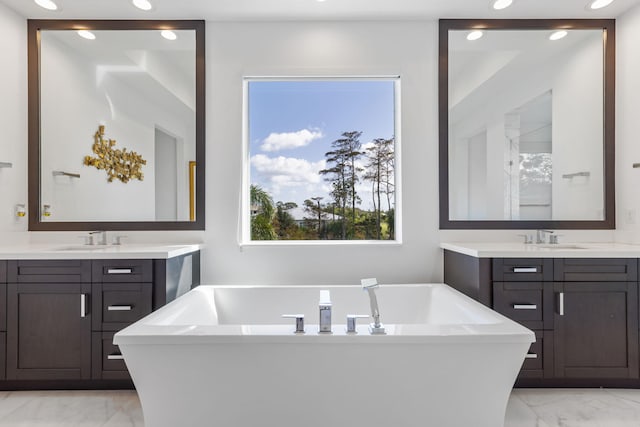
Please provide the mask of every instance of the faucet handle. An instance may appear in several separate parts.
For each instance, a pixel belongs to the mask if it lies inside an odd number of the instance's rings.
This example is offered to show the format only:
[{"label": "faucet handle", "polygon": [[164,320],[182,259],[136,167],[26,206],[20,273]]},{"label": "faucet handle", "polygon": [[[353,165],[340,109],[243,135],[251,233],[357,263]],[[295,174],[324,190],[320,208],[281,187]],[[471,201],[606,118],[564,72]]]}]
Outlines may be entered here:
[{"label": "faucet handle", "polygon": [[114,235],[112,239],[112,245],[120,245],[122,244],[121,239],[128,238],[128,236],[124,235]]},{"label": "faucet handle", "polygon": [[523,243],[526,244],[532,244],[533,242],[533,235],[529,234],[518,234],[518,236],[523,237]]},{"label": "faucet handle", "polygon": [[549,236],[549,243],[552,244],[559,244],[559,237],[563,236],[562,235],[554,234]]},{"label": "faucet handle", "polygon": [[368,315],[348,314],[347,317],[347,333],[357,333],[356,328],[356,320],[359,318],[367,318],[370,316]]},{"label": "faucet handle", "polygon": [[283,313],[282,318],[295,318],[296,320],[296,328],[295,333],[305,333],[304,328],[304,314],[284,314]]},{"label": "faucet handle", "polygon": [[84,245],[93,245],[93,236],[90,234],[87,235],[77,236],[78,238],[83,239],[84,239]]}]

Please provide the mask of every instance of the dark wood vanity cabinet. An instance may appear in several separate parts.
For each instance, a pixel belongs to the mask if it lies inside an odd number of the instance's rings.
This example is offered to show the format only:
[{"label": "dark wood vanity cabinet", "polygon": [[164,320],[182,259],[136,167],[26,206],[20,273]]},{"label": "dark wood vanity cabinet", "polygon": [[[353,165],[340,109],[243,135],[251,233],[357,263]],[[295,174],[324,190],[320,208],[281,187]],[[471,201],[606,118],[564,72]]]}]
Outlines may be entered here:
[{"label": "dark wood vanity cabinet", "polygon": [[20,260],[0,261],[0,389],[45,388],[130,388],[132,384],[124,361],[117,346],[112,341],[116,332],[143,317],[167,302],[169,293],[175,296],[177,287],[188,289],[199,284],[199,251],[175,259],[143,260],[134,259],[112,260]]},{"label": "dark wood vanity cabinet", "polygon": [[[460,262],[460,258],[473,258],[445,250],[445,282],[475,298],[497,311],[534,331],[537,340],[529,350],[516,385],[531,386],[640,386],[639,371],[639,333],[638,259],[548,258],[477,258]],[[476,297],[489,293],[490,299]],[[474,288],[469,288],[468,283],[474,283]]]}]

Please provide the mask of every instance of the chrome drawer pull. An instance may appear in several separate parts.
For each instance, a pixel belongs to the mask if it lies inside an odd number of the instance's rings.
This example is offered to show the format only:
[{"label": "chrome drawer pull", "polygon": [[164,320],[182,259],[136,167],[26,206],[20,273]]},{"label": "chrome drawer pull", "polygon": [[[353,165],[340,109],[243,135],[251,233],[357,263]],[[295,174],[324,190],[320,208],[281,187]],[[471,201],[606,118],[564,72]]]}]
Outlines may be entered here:
[{"label": "chrome drawer pull", "polygon": [[133,307],[134,306],[128,305],[111,305],[107,307],[108,312],[109,311],[131,311]]},{"label": "chrome drawer pull", "polygon": [[514,267],[513,269],[513,273],[536,273],[538,272],[538,268],[536,267]]},{"label": "chrome drawer pull", "polygon": [[538,355],[534,353],[530,353],[526,354],[525,358],[528,359],[537,359],[538,357]]},{"label": "chrome drawer pull", "polygon": [[535,304],[514,304],[513,307],[516,310],[537,310],[537,305]]},{"label": "chrome drawer pull", "polygon": [[83,318],[87,316],[86,307],[87,307],[86,294],[81,294],[80,297],[80,312],[81,318]]},{"label": "chrome drawer pull", "polygon": [[557,295],[559,295],[559,302],[558,300],[559,308],[559,314],[560,316],[564,316],[564,292],[561,292]]},{"label": "chrome drawer pull", "polygon": [[124,356],[120,354],[109,354],[108,356],[107,354],[107,359],[110,360],[123,360],[124,358]]},{"label": "chrome drawer pull", "polygon": [[107,274],[131,274],[133,270],[131,269],[133,268],[111,268],[107,270]]}]

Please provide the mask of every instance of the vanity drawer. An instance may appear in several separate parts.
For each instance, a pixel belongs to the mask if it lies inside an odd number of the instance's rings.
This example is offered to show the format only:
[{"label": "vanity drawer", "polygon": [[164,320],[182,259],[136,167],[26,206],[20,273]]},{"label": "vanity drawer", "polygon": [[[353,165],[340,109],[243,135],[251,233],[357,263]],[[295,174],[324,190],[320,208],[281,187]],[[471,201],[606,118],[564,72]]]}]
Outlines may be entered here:
[{"label": "vanity drawer", "polygon": [[[545,295],[544,289],[546,285],[542,282],[493,282],[493,308],[498,312],[518,322],[531,329],[544,329],[545,300]],[[546,299],[552,299],[553,295],[547,292]],[[548,286],[551,293],[551,282]]]},{"label": "vanity drawer", "polygon": [[7,262],[5,261],[0,261],[0,283],[6,283],[7,281]]},{"label": "vanity drawer", "polygon": [[124,360],[118,346],[112,343],[115,332],[93,332],[92,337],[92,379],[99,379],[108,380],[131,379]]},{"label": "vanity drawer", "polygon": [[86,283],[91,282],[91,260],[16,260],[7,262],[7,281],[10,283]]},{"label": "vanity drawer", "polygon": [[501,282],[520,281],[525,281],[529,282],[536,281],[549,281],[553,280],[553,259],[547,258],[494,258],[492,268],[493,280]]},{"label": "vanity drawer", "polygon": [[565,258],[563,259],[556,259],[554,265],[554,281],[561,281],[638,281],[638,259],[632,259],[589,258],[587,259]]},{"label": "vanity drawer", "polygon": [[152,311],[152,283],[105,283],[101,284],[94,284],[92,289],[93,299],[93,330],[102,331],[117,331],[140,319]]},{"label": "vanity drawer", "polygon": [[93,282],[110,283],[134,283],[151,282],[153,279],[153,265],[152,260],[139,260],[135,259],[129,260],[94,260],[92,266],[92,272]]}]

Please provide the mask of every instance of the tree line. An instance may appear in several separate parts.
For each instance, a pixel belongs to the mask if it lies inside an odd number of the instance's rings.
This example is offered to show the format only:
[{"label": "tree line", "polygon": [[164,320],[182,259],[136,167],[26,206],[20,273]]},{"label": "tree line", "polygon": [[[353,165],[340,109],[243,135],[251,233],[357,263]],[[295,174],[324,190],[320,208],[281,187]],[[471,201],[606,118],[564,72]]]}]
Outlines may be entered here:
[{"label": "tree line", "polygon": [[[309,197],[304,202],[304,219],[298,222],[288,211],[299,206],[293,202],[274,202],[272,197],[263,189],[256,185],[251,185],[250,191],[251,215],[251,240],[382,240],[395,238],[394,191],[394,171],[395,167],[394,138],[375,138],[364,151],[360,139],[362,131],[343,132],[340,137],[331,143],[331,150],[325,153],[327,167],[319,172],[332,187],[328,198],[317,196]],[[371,185],[372,210],[365,210],[358,208],[363,202],[356,188],[361,181]]]}]

